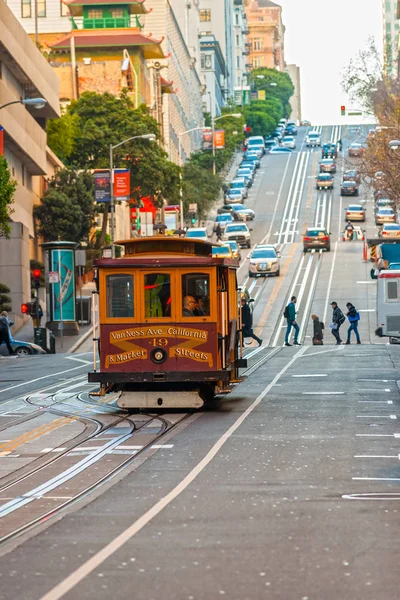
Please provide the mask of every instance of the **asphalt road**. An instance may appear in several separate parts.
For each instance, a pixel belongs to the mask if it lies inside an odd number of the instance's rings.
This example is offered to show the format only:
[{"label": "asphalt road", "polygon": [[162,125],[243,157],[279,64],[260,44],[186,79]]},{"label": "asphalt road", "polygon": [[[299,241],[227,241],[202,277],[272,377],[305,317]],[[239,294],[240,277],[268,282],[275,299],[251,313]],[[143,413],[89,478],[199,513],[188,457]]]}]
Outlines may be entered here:
[{"label": "asphalt road", "polygon": [[[398,362],[400,349],[374,337],[376,284],[369,277],[370,263],[363,263],[361,243],[341,241],[346,202],[339,197],[340,170],[348,167],[346,146],[366,134],[366,129],[352,135],[346,128],[322,127],[323,140],[343,138],[344,148],[333,192],[317,192],[314,184],[320,152],[303,148],[304,130],[299,131],[297,151],[289,156],[265,156],[247,202],[258,214],[252,226],[253,243],[264,241],[280,244],[283,253],[280,278],[248,280],[245,251],[238,281],[255,297],[254,321],[265,343],[260,349],[247,347],[250,367],[247,379],[222,401],[220,410],[186,415],[140,416],[130,421],[109,405],[88,403],[86,373],[90,366],[91,354],[0,359],[0,539],[37,518],[39,523],[0,544],[0,598],[34,600],[119,598],[211,600],[222,597],[237,600],[269,598],[275,600],[394,600],[399,597],[397,571],[399,548],[396,535],[400,503]],[[351,300],[361,312],[362,346],[336,346],[328,328],[324,347],[311,347],[310,315],[315,312],[329,324],[331,299],[343,306]],[[284,330],[281,313],[289,295],[297,294],[302,348],[282,348]],[[307,225],[325,225],[332,234],[332,252],[302,254],[301,234]],[[374,234],[371,200],[364,189],[361,195],[367,205],[367,233]]]}]

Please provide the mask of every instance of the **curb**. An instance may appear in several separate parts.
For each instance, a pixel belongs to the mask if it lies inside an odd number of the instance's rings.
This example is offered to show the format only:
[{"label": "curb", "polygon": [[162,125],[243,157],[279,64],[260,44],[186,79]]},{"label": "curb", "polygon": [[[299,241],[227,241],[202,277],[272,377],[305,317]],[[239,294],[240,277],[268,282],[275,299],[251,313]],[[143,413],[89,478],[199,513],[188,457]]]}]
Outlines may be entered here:
[{"label": "curb", "polygon": [[89,336],[93,334],[93,326],[78,340],[77,341],[65,354],[71,354],[75,352],[89,337]]}]

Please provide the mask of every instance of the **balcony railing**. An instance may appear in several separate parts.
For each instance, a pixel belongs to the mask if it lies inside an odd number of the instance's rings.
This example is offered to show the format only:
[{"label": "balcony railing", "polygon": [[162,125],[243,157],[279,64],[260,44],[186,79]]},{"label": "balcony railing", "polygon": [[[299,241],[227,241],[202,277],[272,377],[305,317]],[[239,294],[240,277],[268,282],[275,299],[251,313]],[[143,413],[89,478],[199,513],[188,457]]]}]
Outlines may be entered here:
[{"label": "balcony railing", "polygon": [[104,29],[127,28],[138,28],[142,29],[143,27],[139,20],[139,15],[131,15],[127,17],[109,18],[91,18],[75,17],[71,18],[73,29]]}]

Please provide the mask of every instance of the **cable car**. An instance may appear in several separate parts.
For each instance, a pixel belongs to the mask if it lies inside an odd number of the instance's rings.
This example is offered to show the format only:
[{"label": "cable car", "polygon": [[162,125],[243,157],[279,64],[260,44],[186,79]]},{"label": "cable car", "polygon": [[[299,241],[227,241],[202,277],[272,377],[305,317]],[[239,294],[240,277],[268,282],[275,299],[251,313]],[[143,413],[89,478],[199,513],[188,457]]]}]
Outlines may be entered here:
[{"label": "cable car", "polygon": [[[246,366],[246,360],[241,357],[241,329],[238,291],[236,274],[239,263],[236,259],[212,256],[212,242],[186,238],[160,235],[117,242],[125,248],[122,258],[102,258],[95,262],[98,302],[93,303],[95,349],[94,370],[89,373],[89,381],[100,384],[100,395],[117,391],[117,405],[126,409],[173,408],[199,408],[239,379],[238,369]],[[96,371],[97,347],[100,355],[100,369]],[[98,303],[98,324],[95,316]]]}]

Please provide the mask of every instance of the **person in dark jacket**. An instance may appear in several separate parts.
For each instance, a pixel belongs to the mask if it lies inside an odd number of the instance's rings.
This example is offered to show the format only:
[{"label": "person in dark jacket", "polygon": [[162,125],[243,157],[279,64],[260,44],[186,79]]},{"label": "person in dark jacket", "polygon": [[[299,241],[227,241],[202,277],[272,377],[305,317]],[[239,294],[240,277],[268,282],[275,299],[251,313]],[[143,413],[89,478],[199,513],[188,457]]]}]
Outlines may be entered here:
[{"label": "person in dark jacket", "polygon": [[334,300],[331,304],[333,311],[331,327],[332,333],[336,340],[336,345],[340,345],[342,342],[339,331],[340,327],[345,321],[345,316]]},{"label": "person in dark jacket", "polygon": [[359,314],[356,308],[349,301],[346,305],[348,311],[346,315],[349,321],[350,325],[347,331],[347,338],[346,345],[349,345],[350,343],[351,332],[354,331],[356,336],[357,344],[361,344],[358,328]]},{"label": "person in dark jacket", "polygon": [[11,341],[10,336],[10,331],[9,327],[13,324],[8,318],[8,314],[5,310],[0,313],[0,347],[4,341],[10,356],[16,355],[11,346],[10,341]]},{"label": "person in dark jacket", "polygon": [[295,331],[294,338],[294,345],[302,345],[298,341],[299,329],[300,329],[296,321],[296,312],[295,305],[297,301],[297,297],[292,295],[291,301],[286,307],[284,316],[286,316],[287,324],[287,328],[285,338],[285,346],[291,346],[289,339],[292,327],[293,327]]},{"label": "person in dark jacket", "polygon": [[220,224],[218,223],[216,227],[216,235],[217,241],[220,241],[222,238],[222,230]]},{"label": "person in dark jacket", "polygon": [[313,337],[312,339],[313,345],[323,345],[323,337],[324,323],[320,321],[317,315],[313,314],[312,316],[313,324]]},{"label": "person in dark jacket", "polygon": [[260,347],[262,344],[262,339],[257,336],[253,331],[252,327],[253,323],[253,319],[251,310],[249,306],[245,297],[241,297],[241,307],[242,329],[242,338],[249,337],[257,341]]}]

